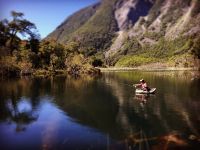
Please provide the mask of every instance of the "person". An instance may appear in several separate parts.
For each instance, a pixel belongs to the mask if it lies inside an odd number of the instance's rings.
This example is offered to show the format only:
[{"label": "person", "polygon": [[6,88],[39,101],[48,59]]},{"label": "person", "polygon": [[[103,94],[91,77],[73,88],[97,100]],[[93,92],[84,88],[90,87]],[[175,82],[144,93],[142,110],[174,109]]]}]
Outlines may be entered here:
[{"label": "person", "polygon": [[139,84],[136,84],[135,87],[138,87],[145,91],[149,91],[150,89],[144,79],[141,79]]}]

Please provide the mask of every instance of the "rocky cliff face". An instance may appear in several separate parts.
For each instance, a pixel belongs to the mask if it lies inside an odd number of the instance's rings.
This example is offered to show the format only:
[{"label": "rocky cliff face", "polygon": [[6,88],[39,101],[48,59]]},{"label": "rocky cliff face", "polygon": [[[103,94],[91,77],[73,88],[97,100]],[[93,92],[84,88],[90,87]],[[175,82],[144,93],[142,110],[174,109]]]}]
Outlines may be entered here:
[{"label": "rocky cliff face", "polygon": [[138,20],[141,16],[146,16],[153,5],[153,2],[148,0],[119,0],[121,1],[117,1],[117,3],[115,5],[115,17],[117,21],[119,29],[121,30],[125,30],[131,28]]},{"label": "rocky cliff face", "polygon": [[[181,56],[190,52],[192,47],[191,45],[195,43],[195,39],[199,38],[200,28],[200,0],[103,0],[99,4],[91,6],[80,11],[71,16],[64,22],[52,33],[47,38],[54,38],[59,42],[66,43],[71,40],[78,41],[86,49],[93,49],[93,56],[97,51],[103,53],[108,63],[113,65],[119,61],[123,56],[132,55],[147,57],[148,52],[155,53],[160,53],[148,57],[170,58],[174,55]],[[187,42],[187,45],[183,44]]]},{"label": "rocky cliff face", "polygon": [[116,53],[120,49],[123,44],[127,39],[127,38],[132,35],[127,35],[129,30],[133,28],[134,28],[134,26],[138,21],[140,17],[148,15],[149,10],[152,8],[154,1],[146,0],[121,0],[116,2],[115,7],[116,8],[114,14],[115,12],[115,18],[117,22],[119,30],[117,33],[117,37],[116,39],[111,46],[109,50],[105,52],[105,57],[107,58],[111,56]]},{"label": "rocky cliff face", "polygon": [[[134,36],[134,34],[138,33],[137,31],[139,30],[145,32],[145,31],[156,32],[156,33],[160,32],[164,32],[164,36],[167,38],[175,38],[185,33],[185,35],[192,34],[199,32],[200,27],[199,29],[200,24],[198,22],[200,15],[200,2],[197,0],[157,0],[149,12],[145,17],[140,17],[140,18],[132,29],[130,33]],[[189,32],[189,31],[193,31],[194,32]],[[196,29],[195,31],[193,30]]]}]

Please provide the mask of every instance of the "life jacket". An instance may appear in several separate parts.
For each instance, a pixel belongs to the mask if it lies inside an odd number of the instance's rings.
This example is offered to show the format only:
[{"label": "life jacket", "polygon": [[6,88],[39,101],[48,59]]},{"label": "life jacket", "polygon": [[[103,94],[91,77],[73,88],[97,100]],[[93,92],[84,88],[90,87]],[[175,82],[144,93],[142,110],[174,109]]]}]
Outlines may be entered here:
[{"label": "life jacket", "polygon": [[141,87],[144,91],[145,90],[149,91],[150,89],[147,85],[147,83],[141,83]]},{"label": "life jacket", "polygon": [[142,83],[141,86],[143,88],[147,88],[147,86],[148,88],[147,83]]}]

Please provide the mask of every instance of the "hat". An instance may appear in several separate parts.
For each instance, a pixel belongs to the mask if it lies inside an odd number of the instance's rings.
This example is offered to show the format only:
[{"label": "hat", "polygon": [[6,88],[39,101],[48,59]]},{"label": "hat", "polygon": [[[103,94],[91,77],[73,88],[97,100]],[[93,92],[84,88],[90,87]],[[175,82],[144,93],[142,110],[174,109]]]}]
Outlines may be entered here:
[{"label": "hat", "polygon": [[144,81],[144,79],[140,79],[140,82]]}]

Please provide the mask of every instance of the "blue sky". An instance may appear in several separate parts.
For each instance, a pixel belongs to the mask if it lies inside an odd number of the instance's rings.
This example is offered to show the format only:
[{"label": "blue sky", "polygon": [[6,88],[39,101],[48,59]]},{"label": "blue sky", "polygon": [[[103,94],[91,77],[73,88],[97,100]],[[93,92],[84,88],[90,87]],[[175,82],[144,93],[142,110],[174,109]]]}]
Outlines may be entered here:
[{"label": "blue sky", "polygon": [[32,22],[36,25],[39,32],[42,38],[46,37],[49,33],[53,31],[60,23],[64,21],[67,17],[80,9],[95,3],[99,1],[100,0],[0,0],[0,20],[4,19],[5,18],[9,19],[11,10],[14,10],[19,12],[23,12],[25,14],[24,18],[25,18]]}]

